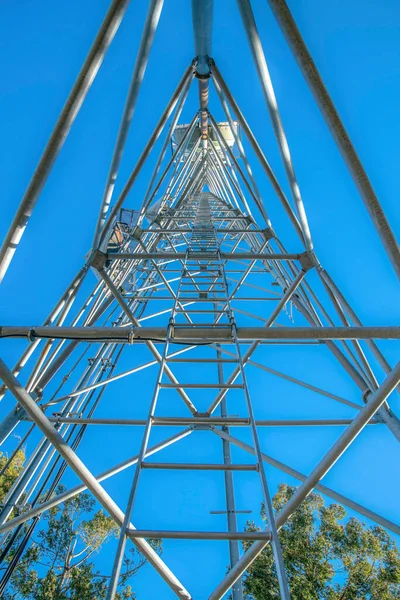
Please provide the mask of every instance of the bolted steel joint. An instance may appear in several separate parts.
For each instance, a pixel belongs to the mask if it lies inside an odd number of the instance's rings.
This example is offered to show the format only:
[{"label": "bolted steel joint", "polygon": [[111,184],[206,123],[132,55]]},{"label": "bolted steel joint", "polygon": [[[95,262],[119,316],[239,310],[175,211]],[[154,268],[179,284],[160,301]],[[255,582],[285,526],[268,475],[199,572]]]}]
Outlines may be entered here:
[{"label": "bolted steel joint", "polygon": [[275,235],[272,229],[268,227],[264,229],[263,228],[262,233],[263,235],[265,240],[268,241],[271,239],[272,239],[276,236]]},{"label": "bolted steel joint", "polygon": [[306,251],[300,255],[299,261],[302,267],[303,271],[307,271],[309,270],[318,264],[318,262],[315,257],[314,253],[310,251]]},{"label": "bolted steel joint", "polygon": [[210,78],[211,74],[210,72],[209,72],[205,74],[198,73],[196,70],[195,75],[195,76],[197,79],[201,79],[205,80]]},{"label": "bolted steel joint", "polygon": [[135,331],[133,328],[129,331],[128,340],[128,344],[133,344],[135,340]]},{"label": "bolted steel joint", "polygon": [[136,226],[133,231],[132,233],[132,237],[138,240],[140,240],[141,236],[142,236],[143,230],[141,227],[137,226]]},{"label": "bolted steel joint", "polygon": [[103,269],[107,260],[107,254],[99,250],[94,250],[91,254],[88,261],[88,264],[92,267],[99,271]]}]

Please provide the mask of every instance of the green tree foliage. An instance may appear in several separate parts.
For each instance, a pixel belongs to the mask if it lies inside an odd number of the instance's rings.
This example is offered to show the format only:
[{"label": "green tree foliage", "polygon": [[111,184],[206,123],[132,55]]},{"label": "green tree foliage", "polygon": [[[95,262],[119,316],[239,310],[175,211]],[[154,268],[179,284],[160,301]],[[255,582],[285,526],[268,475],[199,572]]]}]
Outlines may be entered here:
[{"label": "green tree foliage", "polygon": [[[87,493],[82,493],[43,514],[42,518],[27,548],[13,573],[4,595],[4,600],[102,600],[106,599],[109,576],[100,572],[93,561],[102,546],[110,540],[119,536],[119,529],[115,522],[101,510],[95,511],[95,500]],[[129,583],[130,579],[147,562],[133,546],[125,556],[119,584],[118,600],[131,600],[137,598]],[[0,499],[3,499],[23,467],[25,456],[22,451],[15,458],[12,464],[0,478]],[[161,540],[147,540],[156,552],[161,553]],[[26,526],[8,556],[9,562],[26,530]],[[0,455],[0,469],[5,465],[6,459],[5,455]],[[61,493],[66,489],[59,485],[56,494]],[[0,577],[8,564],[4,564],[0,570]]]},{"label": "green tree foliage", "polygon": [[[21,471],[23,467],[25,460],[25,454],[23,450],[19,450],[11,463],[0,477],[0,503],[3,501],[8,491],[11,487]],[[0,452],[0,473],[6,465],[8,458],[4,453]]]},{"label": "green tree foliage", "polygon": [[[346,512],[342,505],[334,504],[325,507],[323,499],[318,493],[311,493],[281,529],[279,534],[290,587],[292,600],[391,600],[400,599],[400,555],[392,537],[380,526],[369,527],[355,518],[346,519]],[[271,547],[267,546],[250,568],[244,580],[245,596],[248,600],[277,600],[280,596]],[[293,494],[296,488],[285,485],[281,485],[273,500],[275,510],[279,512]],[[253,531],[258,529],[253,522],[248,522],[248,529]],[[263,506],[262,517],[266,519],[265,511]]]}]

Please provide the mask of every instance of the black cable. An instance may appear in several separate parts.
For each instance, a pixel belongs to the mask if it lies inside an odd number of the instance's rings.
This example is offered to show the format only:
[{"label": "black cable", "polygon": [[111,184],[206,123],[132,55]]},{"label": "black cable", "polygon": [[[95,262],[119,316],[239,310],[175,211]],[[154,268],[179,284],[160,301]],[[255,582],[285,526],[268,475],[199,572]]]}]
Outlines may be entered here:
[{"label": "black cable", "polygon": [[[37,515],[32,521],[0,581],[0,598],[2,596],[15,568],[17,565],[42,515]],[[51,497],[62,477],[68,465],[63,459],[54,479],[46,493],[43,501],[47,501]],[[86,424],[81,425],[74,424],[71,431],[66,440],[67,444],[78,426],[79,430],[71,446],[72,450],[76,451],[82,439],[88,425]],[[32,503],[33,507],[41,496],[45,487],[61,459],[59,454],[50,469]],[[15,530],[6,546],[0,554],[0,564],[2,563],[18,536],[24,524],[20,524]],[[103,387],[88,414],[89,419],[92,416],[106,388]],[[125,346],[121,346],[110,372],[112,374],[123,350]],[[89,396],[85,404],[84,411],[90,402],[96,390],[93,390]]]}]

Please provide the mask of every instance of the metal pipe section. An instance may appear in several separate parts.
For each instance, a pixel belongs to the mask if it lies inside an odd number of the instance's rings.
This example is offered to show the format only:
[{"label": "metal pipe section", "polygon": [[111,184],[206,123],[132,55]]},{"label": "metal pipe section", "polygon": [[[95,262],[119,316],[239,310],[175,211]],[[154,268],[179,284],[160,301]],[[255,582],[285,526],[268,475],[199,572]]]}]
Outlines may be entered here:
[{"label": "metal pipe section", "polygon": [[[18,424],[23,417],[27,416],[23,408],[17,405],[16,407],[13,407],[0,424],[0,447],[4,443],[9,436]],[[7,389],[6,385],[5,387],[6,391]]]},{"label": "metal pipe section", "polygon": [[[343,433],[317,466],[307,478],[276,517],[276,523],[279,528],[286,522],[300,504],[326,474],[358,435],[395,388],[400,381],[400,361],[383,382],[379,389],[369,396],[368,402],[359,412],[351,424]],[[255,542],[226,576],[209,597],[209,600],[220,600],[242,574],[257,557],[266,545],[262,542]]]},{"label": "metal pipe section", "polygon": [[193,67],[189,66],[186,70],[182,78],[174,92],[154,130],[125,185],[108,218],[105,223],[99,238],[98,247],[102,247],[106,240],[106,237],[120,209],[144,164],[161,133],[177,102],[183,90],[191,77],[193,77]]},{"label": "metal pipe section", "polygon": [[291,158],[290,151],[286,136],[280,116],[278,105],[263,49],[258,32],[250,2],[249,0],[237,0],[242,19],[262,89],[270,116],[272,124],[287,176],[301,226],[304,242],[307,250],[312,251],[313,246],[307,218],[300,191]]},{"label": "metal pipe section", "polygon": [[[315,489],[327,496],[357,512],[367,518],[388,529],[398,535],[400,535],[400,526],[393,522],[348,498],[332,489],[321,484],[316,484]],[[305,480],[307,476],[262,452],[262,460],[301,481]],[[214,432],[221,438],[254,455],[255,451],[253,447],[246,443],[220,429],[213,429]]]},{"label": "metal pipe section", "polygon": [[[0,376],[17,400],[67,463],[115,521],[121,525],[124,520],[124,515],[120,509],[89,470],[65,441],[49,421],[40,408],[35,403],[30,396],[1,359],[0,360]],[[173,590],[180,599],[189,600],[191,596],[147,542],[138,538],[135,542],[141,552],[154,567]]]},{"label": "metal pipe section", "polygon": [[304,241],[302,229],[298,220],[275,175],[255,137],[252,131],[244,117],[237,103],[232,95],[214,61],[211,62],[212,73],[212,78],[216,80],[232,108],[240,125],[253,149],[265,172],[271,183],[273,188],[282,204],[297,234],[304,244]]},{"label": "metal pipe section", "polygon": [[308,85],[344,160],[363,201],[389,258],[398,277],[400,277],[400,251],[396,238],[365,170],[341,119],[318,70],[285,0],[268,0],[269,5],[284,35],[304,78]]},{"label": "metal pipe section", "polygon": [[251,431],[261,486],[263,491],[264,505],[271,535],[271,541],[275,567],[279,585],[281,600],[290,600],[290,595],[288,581],[276,524],[272,501],[261,452],[257,429],[255,422],[254,414],[245,372],[245,366],[236,333],[236,326],[234,322],[232,328],[235,339],[240,374],[242,378],[248,414],[249,414]]},{"label": "metal pipe section", "polygon": [[[164,346],[160,366],[148,413],[146,425],[144,430],[137,462],[135,467],[133,479],[128,498],[125,511],[124,519],[120,529],[119,538],[107,591],[107,600],[114,600],[116,594],[122,566],[127,538],[130,521],[134,506],[141,472],[142,465],[144,461],[151,430],[152,420],[155,414],[160,389],[159,385],[162,379],[164,372],[168,347],[168,340]],[[175,298],[173,316],[178,302]]]},{"label": "metal pipe section", "polygon": [[[113,382],[137,372],[155,365],[158,364],[158,360],[154,360],[149,362],[144,363],[133,368],[108,378],[92,384],[77,391],[73,391],[63,396],[57,397],[48,402],[44,405],[45,407],[52,406],[61,402],[67,399],[81,394],[85,392],[90,391],[97,388],[105,386]],[[178,351],[172,354],[171,356],[176,356],[193,349],[189,347]]]},{"label": "metal pipe section", "polygon": [[224,464],[200,463],[150,463],[142,462],[140,467],[145,469],[178,470],[199,470],[222,471],[257,471],[257,466],[253,464],[232,464],[228,465]]},{"label": "metal pipe section", "polygon": [[257,199],[256,204],[268,228],[272,229],[272,225],[263,202],[261,196],[261,195],[255,180],[242,143],[240,137],[237,132],[227,103],[220,87],[216,79],[214,79],[214,82],[218,96],[229,124],[233,136],[241,157],[243,161],[252,184],[255,195]]},{"label": "metal pipe section", "polygon": [[[218,141],[221,147],[228,155],[234,166],[237,170],[246,186],[256,205],[258,204],[258,199],[256,195],[251,186],[247,180],[242,170],[231,149],[224,138],[220,131],[216,122],[211,114],[209,116]],[[247,210],[252,214],[242,193],[240,193]],[[213,146],[214,151],[218,157],[218,155],[216,151]],[[232,169],[232,173],[234,174],[236,170]],[[229,171],[226,169],[227,173]]]},{"label": "metal pipe section", "polygon": [[[288,261],[300,260],[303,255],[298,253],[276,253],[238,252],[221,252],[220,255],[223,260],[269,260]],[[111,261],[122,260],[135,260],[156,259],[160,260],[171,259],[178,259],[183,260],[186,256],[186,252],[143,252],[110,254],[106,254],[106,259]],[[189,257],[194,260],[209,260],[216,259],[217,255],[211,252],[204,253],[200,252],[190,252]],[[251,233],[251,229],[245,231]],[[236,230],[232,230],[232,235]],[[156,233],[158,230],[154,230]]]},{"label": "metal pipe section", "polygon": [[[115,286],[106,272],[102,268],[99,273],[114,297],[117,301],[133,325],[131,329],[135,328],[142,329],[139,324],[136,318],[125,302],[122,296]],[[160,364],[162,361],[162,357],[156,348],[151,338],[145,340],[145,342],[150,351]],[[196,413],[196,409],[185,392],[181,389],[178,389],[178,392],[189,409],[194,414]],[[170,369],[166,364],[165,369],[165,373],[173,384],[177,384],[178,381]],[[116,329],[114,326],[112,329]]]},{"label": "metal pipe section", "polygon": [[203,531],[180,531],[158,530],[133,530],[129,532],[131,539],[140,538],[176,539],[210,540],[247,540],[251,541],[260,539],[269,541],[271,536],[269,532],[249,532],[233,532]]},{"label": "metal pipe section", "polygon": [[[233,473],[230,471],[224,471],[225,498],[226,512],[227,519],[228,531],[232,533],[238,531],[236,513],[236,508]],[[238,540],[229,540],[229,546],[230,568],[237,563],[240,557]],[[224,383],[224,370],[222,360],[222,354],[220,345],[216,345],[216,354],[218,377],[218,383]],[[224,464],[231,465],[232,461],[230,445],[229,441],[223,438],[222,441],[222,449]],[[220,405],[221,420],[225,420],[223,427],[223,431],[229,434],[228,420],[227,417],[228,412],[227,408],[226,397],[224,397]],[[232,590],[232,600],[243,600],[243,592],[241,579],[234,583]],[[247,419],[247,426],[251,421]],[[217,311],[217,304],[214,309]]]},{"label": "metal pipe section", "polygon": [[[35,339],[36,337],[85,341],[113,340],[121,343],[164,342],[167,335],[167,328],[163,327],[65,327],[2,326],[0,330],[0,339],[6,337]],[[266,340],[341,340],[364,339],[400,339],[400,326],[385,326],[343,327],[237,327],[237,338],[242,341],[255,340],[259,341]],[[209,327],[198,327],[194,328],[179,326],[175,326],[170,342],[189,341],[199,341],[209,340],[222,341],[229,343],[232,339],[230,331],[210,325]]]},{"label": "metal pipe section", "polygon": [[[29,520],[79,494],[88,488],[82,483],[62,493],[57,495],[42,503],[9,520],[0,527],[0,534],[11,530]],[[121,472],[137,463],[138,455],[136,455],[97,475],[96,479],[100,482],[112,476]],[[192,429],[186,429],[149,448],[146,453],[146,457],[150,456],[192,433]]]},{"label": "metal pipe section", "polygon": [[208,75],[209,73],[208,59],[212,54],[212,36],[213,18],[214,0],[192,0],[192,14],[194,38],[195,53],[197,60],[197,72],[201,75]]},{"label": "metal pipe section", "polygon": [[0,284],[6,272],[25,230],[42,189],[45,184],[58,155],[68,135],[70,130],[102,63],[106,53],[118,29],[130,0],[113,0],[75,83],[58,120],[23,198],[0,250]]},{"label": "metal pipe section", "polygon": [[[190,417],[186,418],[182,417],[154,417],[152,426],[176,426],[189,425],[193,427],[206,425],[213,426],[221,425],[226,427],[230,426],[249,427],[249,418],[210,418]],[[352,419],[348,418],[338,418],[334,419],[294,419],[272,420],[255,420],[256,427],[294,427],[303,426],[310,427],[321,426],[343,426],[351,424]],[[139,419],[109,418],[62,417],[47,417],[51,423],[62,423],[94,425],[129,426],[144,426],[147,420]],[[381,421],[371,420],[368,425],[383,424]],[[30,421],[30,419],[21,418],[24,420]],[[252,360],[247,362],[251,364]]]},{"label": "metal pipe section", "polygon": [[197,116],[196,114],[184,135],[175,152],[171,157],[164,171],[153,192],[150,194],[154,181],[157,175],[175,127],[176,123],[184,104],[192,80],[189,80],[186,88],[181,97],[181,105],[177,107],[177,111],[166,138],[150,183],[148,187],[139,213],[138,224],[140,226],[148,207],[160,188],[171,166],[176,159],[180,151],[187,141],[190,139],[197,120]]},{"label": "metal pipe section", "polygon": [[[334,294],[347,312],[354,324],[358,326],[363,326],[362,323],[342,293],[332,279],[326,270],[322,269],[317,269],[319,275],[331,289]],[[390,372],[392,368],[382,353],[373,341],[367,341],[367,345],[371,352],[386,374]]]},{"label": "metal pipe section", "polygon": [[151,49],[163,6],[164,0],[150,0],[149,8],[147,14],[132,76],[121,121],[114,150],[97,221],[93,240],[92,247],[96,248],[98,244],[101,231],[103,228],[110,205],[124,148],[133,116],[140,89],[145,73]]},{"label": "metal pipe section", "polygon": [[197,62],[196,75],[198,79],[199,85],[200,121],[201,135],[203,147],[203,151],[207,151],[208,127],[208,118],[209,72],[208,59],[212,54],[212,36],[213,16],[214,0],[192,0],[192,14],[194,37],[195,54],[197,58]]}]

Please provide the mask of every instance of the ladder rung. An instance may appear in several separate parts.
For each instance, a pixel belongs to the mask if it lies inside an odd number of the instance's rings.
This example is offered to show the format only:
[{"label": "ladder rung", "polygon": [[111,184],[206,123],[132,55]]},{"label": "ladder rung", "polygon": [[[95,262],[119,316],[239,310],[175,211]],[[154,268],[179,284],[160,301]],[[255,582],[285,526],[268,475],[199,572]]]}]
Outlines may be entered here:
[{"label": "ladder rung", "polygon": [[166,358],[167,362],[182,363],[237,363],[239,359],[200,359],[190,358],[192,359],[186,358],[173,358],[169,359],[168,357]]},{"label": "ladder rung", "polygon": [[205,298],[192,296],[189,296],[185,297],[180,297],[178,300],[179,302],[188,301],[202,302],[213,303],[217,302],[223,304],[221,303],[226,304],[227,302],[227,298],[221,297],[217,297]]},{"label": "ladder rung", "polygon": [[171,383],[160,383],[159,386],[160,388],[173,389],[184,389],[184,388],[188,389],[190,388],[195,389],[199,388],[200,389],[243,389],[243,384],[225,384],[219,383],[215,384],[199,383],[181,383],[177,384]]},{"label": "ladder rung", "polygon": [[186,329],[191,328],[194,330],[199,327],[201,328],[205,327],[214,328],[218,327],[219,328],[226,328],[230,329],[231,325],[226,323],[212,323],[203,322],[199,323],[178,323],[180,324],[175,323],[175,326],[179,327],[181,329],[185,328]]},{"label": "ladder rung", "polygon": [[201,314],[205,313],[222,314],[229,314],[229,310],[222,310],[222,311],[207,309],[201,310],[203,309],[182,309],[178,308],[177,307],[176,312],[183,313],[197,313]]},{"label": "ladder rung", "polygon": [[152,422],[153,425],[214,425],[221,425],[244,426],[248,426],[252,423],[249,418],[237,417],[227,417],[201,416],[197,416],[190,417],[153,417]]},{"label": "ladder rung", "polygon": [[130,538],[146,538],[169,539],[184,539],[207,540],[271,540],[271,535],[270,531],[258,531],[232,532],[210,531],[181,531],[159,530],[149,530],[128,528],[128,534]]},{"label": "ladder rung", "polygon": [[258,469],[257,464],[215,464],[209,463],[205,464],[195,463],[159,463],[141,462],[141,468],[154,469],[179,470],[206,470],[229,471],[257,471]]},{"label": "ladder rung", "polygon": [[201,292],[205,293],[210,292],[215,292],[222,293],[225,291],[223,286],[217,286],[211,283],[203,284],[205,283],[192,284],[192,283],[188,285],[193,286],[193,289],[188,287],[182,288],[180,290],[179,295],[188,293],[195,292]]}]

